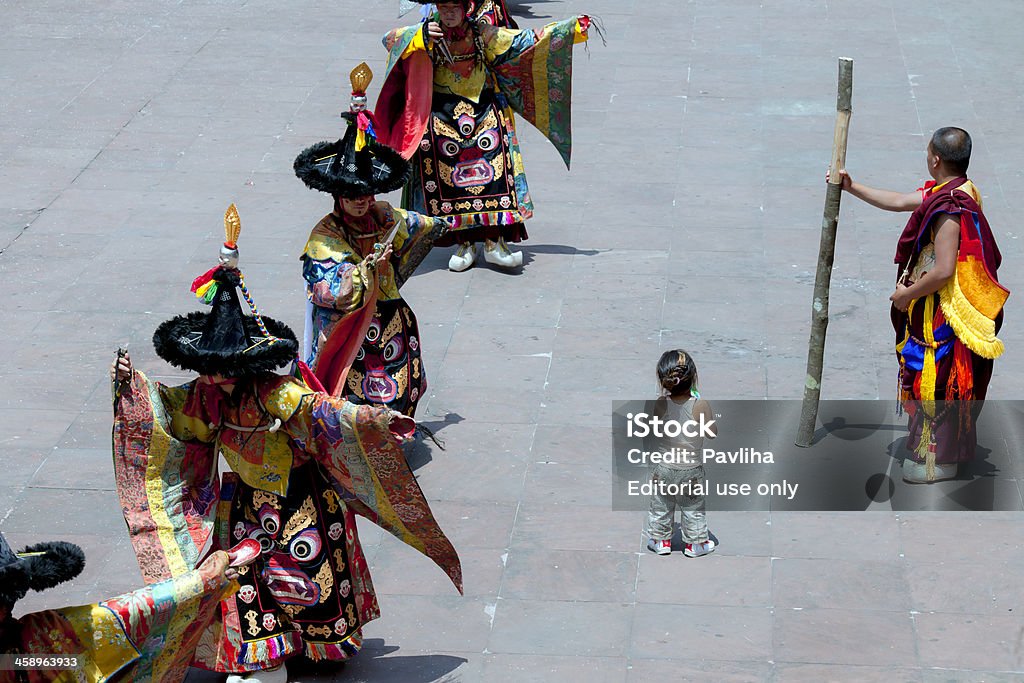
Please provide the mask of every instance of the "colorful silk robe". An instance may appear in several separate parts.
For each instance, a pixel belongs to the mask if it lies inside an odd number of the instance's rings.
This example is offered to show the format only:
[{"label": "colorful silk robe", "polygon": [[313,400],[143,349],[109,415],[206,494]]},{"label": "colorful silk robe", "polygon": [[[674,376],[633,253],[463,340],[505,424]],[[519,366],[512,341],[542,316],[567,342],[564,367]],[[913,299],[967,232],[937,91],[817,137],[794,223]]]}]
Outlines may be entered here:
[{"label": "colorful silk robe", "polygon": [[[114,463],[118,491],[142,574],[151,583],[191,572],[206,541],[223,548],[248,536],[261,542],[262,557],[242,572],[240,593],[221,601],[218,616],[208,628],[185,628],[195,645],[185,653],[199,666],[219,671],[244,671],[272,667],[302,649],[312,659],[344,659],[358,649],[360,627],[380,614],[357,536],[353,513],[366,517],[438,563],[461,591],[461,568],[456,553],[436,523],[394,437],[390,412],[375,406],[360,406],[316,392],[292,378],[273,375],[238,384],[230,396],[216,386],[195,381],[179,387],[160,386],[138,372],[117,400],[114,430]],[[218,452],[234,471],[221,483],[217,471]]]},{"label": "colorful silk robe", "polygon": [[[301,258],[310,303],[305,348],[306,361],[328,391],[357,403],[382,404],[411,417],[427,388],[416,317],[399,293],[399,288],[446,225],[444,221],[394,208],[384,202],[376,202],[360,229],[346,225],[336,212],[325,216],[312,231]],[[384,238],[396,225],[398,230],[393,242],[393,259],[373,272],[367,269],[363,259],[373,252],[375,243]]]},{"label": "colorful silk robe", "polygon": [[977,188],[964,177],[939,185],[930,182],[923,189],[923,203],[911,216],[899,242],[895,259],[901,277],[913,282],[935,266],[934,233],[937,220],[949,215],[960,222],[960,240],[955,274],[939,292],[912,301],[906,312],[890,309],[897,338],[896,352],[900,363],[900,397],[910,417],[909,446],[918,462],[924,462],[932,474],[934,465],[971,461],[976,445],[975,423],[992,374],[993,359],[1002,354],[1003,344],[995,336],[1002,319],[1002,307],[1008,293],[995,279],[1002,258],[983,212]]},{"label": "colorful silk robe", "polygon": [[502,29],[483,22],[476,23],[483,54],[477,56],[473,33],[449,46],[457,61],[452,64],[433,64],[427,52],[422,25],[399,28],[386,35],[383,41],[389,52],[386,78],[375,111],[380,139],[413,161],[413,175],[403,195],[403,206],[431,215],[452,217],[455,230],[437,244],[505,237],[514,242],[526,237],[522,222],[532,216],[533,209],[515,129],[514,111],[526,118],[552,142],[568,167],[571,153],[571,84],[573,44],[586,40],[586,18],[551,23],[539,31]]},{"label": "colorful silk robe", "polygon": [[[100,683],[114,678],[137,682],[180,683],[184,678],[199,637],[218,616],[220,602],[230,596],[239,586],[203,567],[96,604],[30,613],[20,618],[21,652],[28,653],[76,654],[80,665],[74,670],[41,670],[24,672],[29,683],[52,681],[59,683],[81,682]],[[18,680],[12,671],[0,671],[0,682]]]}]

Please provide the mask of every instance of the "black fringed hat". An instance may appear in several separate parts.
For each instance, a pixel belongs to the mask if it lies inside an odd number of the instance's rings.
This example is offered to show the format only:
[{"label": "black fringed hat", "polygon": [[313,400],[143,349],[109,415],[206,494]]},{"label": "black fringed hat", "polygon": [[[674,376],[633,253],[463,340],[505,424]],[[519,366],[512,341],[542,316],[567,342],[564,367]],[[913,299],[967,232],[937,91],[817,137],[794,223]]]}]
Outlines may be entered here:
[{"label": "black fringed hat", "polygon": [[[226,240],[221,251],[220,264],[195,280],[191,288],[199,298],[213,306],[209,312],[199,311],[175,317],[161,324],[154,333],[153,342],[158,355],[176,367],[197,372],[203,375],[219,375],[230,378],[254,376],[271,372],[297,358],[298,342],[292,330],[285,324],[260,314],[248,293],[241,272],[237,269],[238,255],[236,243],[240,230],[240,223],[236,208],[232,203],[225,215]],[[238,295],[240,288],[253,315],[244,315]]]},{"label": "black fringed hat", "polygon": [[19,553],[13,551],[1,532],[0,535],[0,605],[11,607],[30,590],[42,591],[72,579],[82,572],[85,564],[84,554],[80,547],[70,543],[58,541],[40,543],[28,547]]},{"label": "black fringed hat", "polygon": [[372,79],[372,71],[364,62],[351,71],[352,99],[350,111],[341,115],[349,124],[342,140],[314,144],[300,153],[293,164],[295,173],[309,188],[345,198],[354,198],[388,192],[401,188],[411,176],[411,165],[395,150],[377,141],[372,118],[366,107],[366,89]]}]

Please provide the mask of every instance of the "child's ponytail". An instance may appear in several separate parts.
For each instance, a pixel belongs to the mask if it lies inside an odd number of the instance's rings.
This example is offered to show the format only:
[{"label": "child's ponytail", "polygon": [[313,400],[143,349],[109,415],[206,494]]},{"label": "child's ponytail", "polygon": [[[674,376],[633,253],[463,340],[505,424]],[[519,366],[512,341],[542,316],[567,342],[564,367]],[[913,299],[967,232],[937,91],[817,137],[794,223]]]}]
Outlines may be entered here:
[{"label": "child's ponytail", "polygon": [[695,363],[688,353],[680,349],[664,352],[659,361],[657,369],[658,380],[661,388],[672,397],[690,396],[699,396],[697,389],[698,376]]}]

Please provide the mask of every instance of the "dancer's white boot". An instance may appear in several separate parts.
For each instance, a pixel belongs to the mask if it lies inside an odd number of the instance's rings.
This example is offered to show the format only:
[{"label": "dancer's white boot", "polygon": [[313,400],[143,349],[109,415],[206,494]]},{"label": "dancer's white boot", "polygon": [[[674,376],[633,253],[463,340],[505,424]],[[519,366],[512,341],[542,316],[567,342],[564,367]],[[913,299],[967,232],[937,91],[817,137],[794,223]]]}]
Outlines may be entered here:
[{"label": "dancer's white boot", "polygon": [[476,259],[478,250],[475,244],[471,243],[462,243],[451,257],[449,261],[449,269],[456,272],[461,272],[470,268],[474,263]]},{"label": "dancer's white boot", "polygon": [[511,252],[503,238],[499,238],[497,242],[486,240],[484,250],[484,258],[486,262],[506,268],[515,268],[521,266],[523,262],[522,252]]}]

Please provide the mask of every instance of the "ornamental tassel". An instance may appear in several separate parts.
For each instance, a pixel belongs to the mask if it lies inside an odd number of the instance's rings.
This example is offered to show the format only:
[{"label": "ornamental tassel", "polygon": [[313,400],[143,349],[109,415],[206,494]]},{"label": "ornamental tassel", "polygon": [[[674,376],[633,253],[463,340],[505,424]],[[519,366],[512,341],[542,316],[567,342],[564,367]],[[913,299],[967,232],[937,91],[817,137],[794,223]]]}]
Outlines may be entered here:
[{"label": "ornamental tassel", "polygon": [[367,145],[369,141],[376,141],[377,138],[371,117],[367,111],[363,111],[356,114],[356,122],[357,130],[355,148],[357,152],[362,151]]},{"label": "ornamental tassel", "polygon": [[348,659],[358,653],[358,649],[353,647],[346,641],[339,643],[332,643],[310,642],[308,641],[304,643],[304,653],[307,658],[315,662],[326,661],[343,661]]},{"label": "ornamental tassel", "polygon": [[208,305],[211,304],[215,297],[218,289],[218,284],[213,278],[213,274],[218,270],[220,265],[211,269],[194,279],[190,290],[204,303]]},{"label": "ornamental tassel", "polygon": [[[928,416],[929,410],[925,409],[922,424],[922,429],[919,444],[916,452],[917,456],[925,461],[926,469],[926,481],[934,481],[935,477],[936,451],[935,426],[932,419]],[[929,401],[931,412],[934,413],[934,401]]]},{"label": "ornamental tassel", "polygon": [[240,646],[240,660],[247,665],[265,665],[298,651],[298,646],[301,642],[301,633],[296,631],[285,633],[255,641],[243,641]]},{"label": "ornamental tassel", "polygon": [[897,417],[901,417],[904,413],[904,403],[910,399],[908,392],[904,388],[903,384],[904,376],[904,361],[902,355],[898,355],[900,368],[897,377],[897,398],[896,413]]}]

